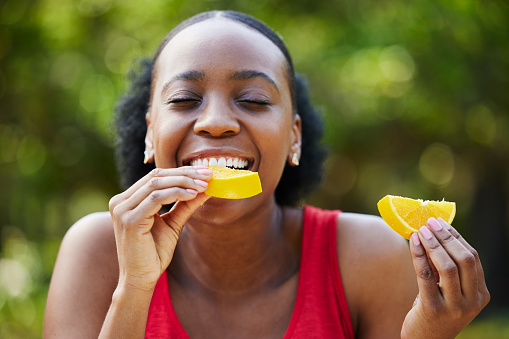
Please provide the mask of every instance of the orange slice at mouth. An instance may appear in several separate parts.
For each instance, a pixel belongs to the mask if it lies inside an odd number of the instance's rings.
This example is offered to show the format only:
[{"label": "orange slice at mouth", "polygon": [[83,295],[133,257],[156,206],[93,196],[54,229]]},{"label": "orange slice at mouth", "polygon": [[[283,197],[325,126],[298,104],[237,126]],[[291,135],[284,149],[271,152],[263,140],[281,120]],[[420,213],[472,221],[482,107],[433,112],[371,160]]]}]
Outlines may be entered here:
[{"label": "orange slice at mouth", "polygon": [[237,170],[226,167],[221,167],[211,166],[210,168],[213,172],[213,177],[209,182],[208,187],[204,193],[211,196],[228,199],[240,199],[252,197],[262,192],[261,183],[257,172],[253,172],[245,170]]},{"label": "orange slice at mouth", "polygon": [[441,218],[451,225],[455,216],[456,210],[456,206],[454,202],[440,201],[430,201],[416,200],[397,196],[387,195],[379,201],[377,205],[381,216],[384,220],[392,229],[405,238],[409,239],[412,233],[416,233],[420,227],[425,226],[428,219],[432,217],[437,218]]}]

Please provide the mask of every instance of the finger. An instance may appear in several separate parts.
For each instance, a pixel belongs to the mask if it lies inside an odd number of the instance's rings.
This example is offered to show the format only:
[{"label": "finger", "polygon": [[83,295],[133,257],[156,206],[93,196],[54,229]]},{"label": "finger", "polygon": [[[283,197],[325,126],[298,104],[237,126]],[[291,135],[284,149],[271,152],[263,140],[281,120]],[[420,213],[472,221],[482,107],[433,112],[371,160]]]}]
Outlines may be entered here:
[{"label": "finger", "polygon": [[447,230],[464,246],[471,252],[475,259],[476,263],[476,275],[477,273],[478,287],[487,289],[485,281],[484,273],[478,252],[465,240],[457,230],[441,218],[438,218],[438,222]]},{"label": "finger", "polygon": [[130,223],[133,224],[152,226],[152,222],[154,217],[164,205],[171,204],[178,200],[181,201],[185,201],[194,199],[198,193],[196,190],[177,187],[172,187],[166,189],[155,191],[153,192],[137,206],[133,210],[128,213],[130,219]]},{"label": "finger", "polygon": [[419,230],[419,237],[424,248],[428,254],[430,259],[434,264],[440,276],[438,285],[445,299],[454,302],[459,302],[461,298],[461,289],[460,280],[458,272],[459,270],[457,265],[446,250],[427,226],[422,226]]},{"label": "finger", "polygon": [[435,218],[429,218],[427,224],[434,234],[435,236],[445,249],[455,263],[458,269],[461,290],[464,295],[470,295],[468,296],[476,295],[478,291],[478,284],[476,264],[476,259],[472,253],[455,237],[445,228],[443,224],[438,222]]},{"label": "finger", "polygon": [[123,193],[122,194],[127,198],[131,196],[136,192],[143,186],[153,178],[163,177],[168,176],[187,176],[194,179],[198,179],[206,181],[211,180],[213,172],[209,169],[202,166],[183,166],[176,168],[156,168],[140,179]]},{"label": "finger", "polygon": [[436,283],[439,283],[439,275],[437,270],[434,264],[429,257],[430,256],[426,253],[428,260],[428,261],[430,264],[432,268],[436,281]]},{"label": "finger", "polygon": [[124,202],[125,208],[128,210],[133,209],[149,196],[155,194],[159,191],[175,187],[187,189],[192,189],[198,192],[204,192],[208,186],[207,182],[199,179],[195,179],[181,175],[171,176],[153,177],[141,187],[129,198]]},{"label": "finger", "polygon": [[413,233],[410,239],[410,250],[414,267],[417,277],[417,281],[419,290],[420,300],[423,304],[431,304],[435,305],[442,302],[442,298],[436,280],[433,270],[424,248],[417,233]]},{"label": "finger", "polygon": [[210,197],[204,194],[198,194],[195,199],[187,201],[179,201],[175,204],[173,209],[169,212],[161,216],[155,214],[154,224],[151,230],[156,248],[160,259],[161,271],[165,270],[172,260],[176,245],[180,235],[185,225],[192,214]]},{"label": "finger", "polygon": [[204,202],[211,197],[203,193],[199,193],[195,199],[184,201],[178,201],[172,208],[169,212],[161,216],[166,223],[172,227],[183,227],[187,222],[191,216]]}]

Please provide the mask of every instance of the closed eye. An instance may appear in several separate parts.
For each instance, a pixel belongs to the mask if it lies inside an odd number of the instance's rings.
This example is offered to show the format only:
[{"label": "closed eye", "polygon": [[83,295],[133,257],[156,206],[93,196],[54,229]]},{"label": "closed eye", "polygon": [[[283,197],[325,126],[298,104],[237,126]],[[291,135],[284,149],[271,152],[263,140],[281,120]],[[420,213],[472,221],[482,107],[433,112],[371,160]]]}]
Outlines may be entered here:
[{"label": "closed eye", "polygon": [[194,97],[172,97],[166,101],[166,104],[170,106],[170,108],[177,109],[189,109],[193,108],[197,106],[201,103],[201,99]]},{"label": "closed eye", "polygon": [[239,100],[239,102],[250,103],[262,105],[267,105],[271,103],[267,100],[261,99],[245,99],[243,100]]},{"label": "closed eye", "polygon": [[167,104],[172,104],[176,103],[189,102],[200,101],[199,99],[187,97],[177,97],[175,98],[169,98],[171,99],[167,100]]},{"label": "closed eye", "polygon": [[270,107],[271,103],[269,100],[265,99],[242,99],[237,101],[239,105],[243,108],[247,110],[258,111],[266,110],[269,105]]}]

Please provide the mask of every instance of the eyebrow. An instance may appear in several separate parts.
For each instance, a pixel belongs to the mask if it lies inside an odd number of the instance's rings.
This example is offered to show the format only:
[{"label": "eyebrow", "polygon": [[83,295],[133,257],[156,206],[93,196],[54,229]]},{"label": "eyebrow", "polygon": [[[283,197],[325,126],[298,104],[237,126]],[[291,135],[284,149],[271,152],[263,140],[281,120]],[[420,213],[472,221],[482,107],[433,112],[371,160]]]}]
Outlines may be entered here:
[{"label": "eyebrow", "polygon": [[[279,92],[279,90],[274,80],[269,76],[265,73],[253,70],[240,70],[242,71],[237,71],[230,76],[230,80],[247,80],[259,77],[267,81]],[[204,80],[206,76],[204,72],[195,70],[182,73],[175,76],[163,85],[163,91],[173,82],[177,80],[202,81]]]},{"label": "eyebrow", "polygon": [[169,85],[173,82],[177,80],[178,80],[201,81],[205,79],[205,73],[201,71],[186,71],[188,72],[181,73],[175,76],[164,84],[161,92],[164,92]]},{"label": "eyebrow", "polygon": [[253,70],[242,70],[234,73],[230,76],[230,79],[235,80],[248,80],[250,79],[259,77],[266,80],[267,81],[279,92],[279,90],[274,80],[266,74],[265,73]]}]

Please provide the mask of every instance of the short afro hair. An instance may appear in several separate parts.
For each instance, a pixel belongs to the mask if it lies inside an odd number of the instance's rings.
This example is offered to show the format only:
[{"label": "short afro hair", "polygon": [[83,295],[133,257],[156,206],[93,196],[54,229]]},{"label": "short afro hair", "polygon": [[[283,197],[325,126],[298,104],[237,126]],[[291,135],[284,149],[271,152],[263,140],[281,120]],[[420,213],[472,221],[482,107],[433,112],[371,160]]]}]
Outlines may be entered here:
[{"label": "short afro hair", "polygon": [[192,24],[216,17],[222,17],[245,25],[261,33],[274,43],[283,52],[288,64],[288,79],[292,96],[293,112],[300,115],[302,128],[302,140],[300,165],[295,167],[286,164],[280,181],[275,192],[275,198],[277,203],[282,206],[298,206],[306,196],[313,192],[322,181],[325,160],[327,153],[321,141],[324,129],[322,120],[316,108],[311,104],[306,81],[303,76],[295,74],[290,54],[279,36],[263,23],[245,14],[232,11],[212,11],[199,14],[186,20],[174,28],[164,39],[152,59],[144,58],[138,61],[137,66],[129,72],[128,77],[130,85],[126,93],[118,100],[115,110],[114,125],[117,133],[116,148],[117,168],[121,177],[121,185],[125,188],[129,187],[156,167],[152,163],[144,164],[145,137],[147,130],[145,116],[149,108],[154,65],[159,55],[168,42],[179,32]]}]

